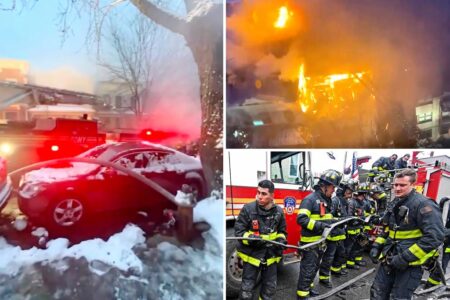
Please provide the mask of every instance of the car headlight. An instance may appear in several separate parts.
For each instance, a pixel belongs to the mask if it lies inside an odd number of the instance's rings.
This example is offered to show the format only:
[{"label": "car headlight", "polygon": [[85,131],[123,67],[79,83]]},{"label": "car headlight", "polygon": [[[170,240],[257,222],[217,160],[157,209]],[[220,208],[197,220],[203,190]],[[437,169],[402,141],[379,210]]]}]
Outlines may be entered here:
[{"label": "car headlight", "polygon": [[21,189],[20,187],[19,193],[21,197],[26,198],[32,198],[39,194],[47,189],[47,185],[40,183],[28,183],[30,184],[25,183]]},{"label": "car headlight", "polygon": [[12,144],[8,143],[3,143],[1,144],[0,145],[0,155],[7,156],[11,155],[14,151],[14,148]]}]

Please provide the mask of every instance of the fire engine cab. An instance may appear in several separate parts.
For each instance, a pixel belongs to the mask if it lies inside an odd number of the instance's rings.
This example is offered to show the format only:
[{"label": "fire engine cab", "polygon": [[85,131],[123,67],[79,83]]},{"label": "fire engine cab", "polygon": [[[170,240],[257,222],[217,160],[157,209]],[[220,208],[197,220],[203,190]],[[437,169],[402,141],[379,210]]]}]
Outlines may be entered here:
[{"label": "fire engine cab", "polygon": [[[74,156],[91,148],[101,144],[105,143],[105,134],[98,133],[97,121],[81,119],[51,118],[46,119],[38,119],[34,122],[13,122],[0,126],[0,154],[9,160],[11,170],[24,165],[40,161],[57,158]],[[15,159],[9,159],[12,155]]]}]

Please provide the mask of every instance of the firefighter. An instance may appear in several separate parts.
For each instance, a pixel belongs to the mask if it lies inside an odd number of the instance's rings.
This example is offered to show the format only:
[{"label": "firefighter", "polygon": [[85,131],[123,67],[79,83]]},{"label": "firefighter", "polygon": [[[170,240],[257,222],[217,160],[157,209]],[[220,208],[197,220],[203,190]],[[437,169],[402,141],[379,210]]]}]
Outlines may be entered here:
[{"label": "firefighter", "polygon": [[[444,275],[450,259],[450,206],[447,214],[447,218],[445,221],[445,235],[443,248],[442,267]],[[440,284],[442,282],[439,272],[438,268],[434,268],[431,272],[424,289],[427,289],[433,286]],[[439,204],[441,212],[444,213],[444,206],[445,202],[449,201],[450,198],[446,197],[441,199]]]},{"label": "firefighter", "polygon": [[[355,191],[356,183],[354,180],[350,179],[349,181],[341,182],[336,192],[336,196],[332,198],[334,209],[335,217],[340,218],[344,218],[348,216],[348,200],[351,199],[353,192]],[[343,276],[347,275],[346,264],[346,253],[345,249],[344,242],[346,238],[346,231],[344,226],[340,228],[335,229],[339,231],[341,236],[336,242],[336,248],[333,259],[332,264],[330,269],[332,274],[338,276]],[[327,257],[328,247],[324,256]],[[322,262],[321,266],[321,270],[324,263]]]},{"label": "firefighter", "polygon": [[[347,238],[345,241],[346,255],[347,259],[346,263],[348,268],[353,269],[359,269],[359,266],[364,266],[367,264],[363,261],[362,256],[363,248],[358,242],[362,233],[363,235],[363,222],[361,221],[351,221],[347,228]],[[365,202],[366,196],[369,191],[369,186],[365,183],[360,183],[357,188],[353,198],[349,201],[348,216],[355,216],[360,218],[363,220],[366,207],[366,203]]]},{"label": "firefighter", "polygon": [[243,262],[242,282],[239,299],[253,299],[256,282],[259,272],[261,272],[261,282],[260,299],[272,299],[276,291],[277,279],[277,265],[280,261],[282,256],[283,248],[264,241],[267,240],[273,240],[283,244],[287,244],[286,221],[281,207],[277,206],[274,202],[274,184],[268,180],[263,180],[259,182],[257,189],[256,200],[243,206],[235,224],[235,236],[252,238],[258,240],[243,240],[238,246],[238,254]]},{"label": "firefighter", "polygon": [[[323,232],[327,228],[332,227],[329,225],[333,222],[332,207],[332,202],[331,197],[335,189],[339,184],[342,178],[342,174],[334,170],[327,170],[320,175],[318,184],[314,186],[314,192],[302,200],[297,218],[297,223],[302,226],[301,233],[300,244],[303,245],[320,240]],[[300,270],[297,288],[297,298],[303,299],[319,294],[313,288],[313,281],[317,273],[323,255],[323,251],[317,247],[313,247],[302,251],[302,259],[300,265]]]},{"label": "firefighter", "polygon": [[380,214],[380,213],[385,211],[387,202],[387,196],[385,192],[381,186],[377,184],[375,184],[371,186],[370,192],[369,194],[375,202],[376,204],[376,213]]},{"label": "firefighter", "polygon": [[374,177],[378,175],[380,172],[394,170],[395,166],[395,162],[398,158],[397,154],[393,154],[389,157],[381,157],[376,161],[372,164],[372,169],[368,174],[368,178],[369,182],[374,182]]},{"label": "firefighter", "polygon": [[408,164],[408,160],[410,159],[410,154],[405,154],[400,158],[395,161],[395,169],[402,169],[407,168]]},{"label": "firefighter", "polygon": [[383,222],[387,226],[385,232],[376,239],[370,252],[371,259],[375,261],[379,259],[382,263],[378,270],[371,288],[371,299],[389,299],[391,294],[394,299],[411,299],[414,291],[420,284],[423,272],[422,266],[436,254],[436,250],[444,240],[444,228],[440,211],[435,202],[414,191],[414,184],[416,180],[416,172],[411,169],[404,169],[394,176],[394,188],[395,198],[387,207]]}]

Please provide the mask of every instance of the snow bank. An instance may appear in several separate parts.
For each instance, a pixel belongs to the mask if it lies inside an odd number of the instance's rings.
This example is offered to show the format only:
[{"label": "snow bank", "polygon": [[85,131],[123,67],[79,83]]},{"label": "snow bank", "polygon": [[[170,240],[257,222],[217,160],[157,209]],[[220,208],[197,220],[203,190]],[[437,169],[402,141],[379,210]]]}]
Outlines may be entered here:
[{"label": "snow bank", "polygon": [[210,197],[199,202],[194,209],[194,222],[204,221],[210,224],[211,226],[210,232],[217,242],[223,250],[224,242],[224,205],[223,200],[218,200],[214,197]]},{"label": "snow bank", "polygon": [[26,266],[31,265],[37,262],[49,262],[58,260],[64,257],[72,257],[77,258],[84,257],[90,262],[97,260],[103,261],[107,264],[118,268],[125,271],[131,268],[142,270],[142,263],[132,250],[134,245],[145,242],[144,232],[135,225],[127,225],[123,231],[112,236],[106,241],[99,239],[88,240],[68,248],[69,243],[67,239],[61,238],[47,242],[47,249],[39,249],[35,247],[23,251],[19,246],[12,246],[7,243],[4,238],[0,237],[0,274],[16,275],[22,266]]}]

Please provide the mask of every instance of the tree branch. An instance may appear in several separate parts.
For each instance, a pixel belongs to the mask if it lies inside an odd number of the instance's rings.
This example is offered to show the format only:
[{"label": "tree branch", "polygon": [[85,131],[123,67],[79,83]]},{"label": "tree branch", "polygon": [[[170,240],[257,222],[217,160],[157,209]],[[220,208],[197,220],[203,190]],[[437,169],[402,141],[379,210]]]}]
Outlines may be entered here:
[{"label": "tree branch", "polygon": [[173,32],[178,33],[184,36],[186,33],[185,28],[187,27],[187,23],[185,20],[178,17],[162,9],[153,3],[148,0],[130,0],[131,3],[143,14],[152,20],[156,23],[164,27]]}]

